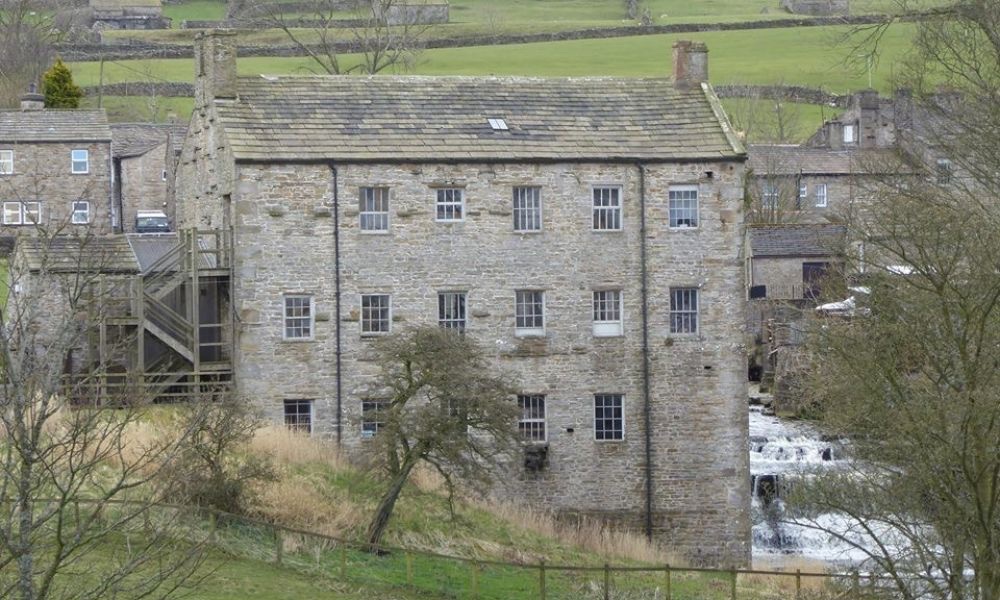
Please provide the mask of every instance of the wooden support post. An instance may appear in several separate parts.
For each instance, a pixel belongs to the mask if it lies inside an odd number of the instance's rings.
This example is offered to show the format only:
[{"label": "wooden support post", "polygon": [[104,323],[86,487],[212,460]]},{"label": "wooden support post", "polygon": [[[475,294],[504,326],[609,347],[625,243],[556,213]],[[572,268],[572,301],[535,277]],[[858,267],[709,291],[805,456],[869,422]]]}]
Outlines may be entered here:
[{"label": "wooden support post", "polygon": [[478,600],[479,596],[479,565],[475,562],[470,563],[471,574],[471,597],[474,600]]},{"label": "wooden support post", "polygon": [[413,560],[412,555],[408,552],[405,553],[406,573],[406,578],[407,584],[411,589],[414,584],[414,579]]},{"label": "wooden support post", "polygon": [[796,578],[795,582],[796,588],[796,597],[795,595],[796,600],[801,600],[802,580],[801,569],[796,569]]},{"label": "wooden support post", "polygon": [[[137,343],[136,370],[138,375],[137,380],[140,394],[144,395],[146,391],[145,382],[145,313],[144,290],[144,280],[141,274],[136,276],[135,280],[136,284],[134,292],[137,299],[135,309],[135,315],[137,322],[137,327],[136,331]],[[152,398],[141,398],[140,401],[152,400]]]},{"label": "wooden support post", "polygon": [[604,600],[610,600],[610,565],[607,563],[605,563],[604,568],[604,583],[603,588],[604,596]]},{"label": "wooden support post", "polygon": [[346,582],[347,576],[347,550],[346,545],[342,544],[340,548],[340,578]]},{"label": "wooden support post", "polygon": [[665,566],[665,600],[672,600],[672,580],[671,567],[669,563]]},{"label": "wooden support post", "polygon": [[191,287],[189,313],[192,328],[192,338],[193,366],[196,373],[201,372],[200,365],[200,284],[198,268],[199,248],[197,230],[192,228],[189,233],[190,238],[188,252],[188,257],[190,273],[189,283]]},{"label": "wooden support post", "polygon": [[737,596],[737,579],[738,573],[736,569],[731,570],[731,600],[736,600]]},{"label": "wooden support post", "polygon": [[860,588],[859,573],[855,568],[852,572],[852,597],[856,600],[860,598]]},{"label": "wooden support post", "polygon": [[547,586],[546,577],[546,569],[545,560],[541,559],[539,566],[539,582],[540,600],[546,600],[547,593],[546,584]]}]

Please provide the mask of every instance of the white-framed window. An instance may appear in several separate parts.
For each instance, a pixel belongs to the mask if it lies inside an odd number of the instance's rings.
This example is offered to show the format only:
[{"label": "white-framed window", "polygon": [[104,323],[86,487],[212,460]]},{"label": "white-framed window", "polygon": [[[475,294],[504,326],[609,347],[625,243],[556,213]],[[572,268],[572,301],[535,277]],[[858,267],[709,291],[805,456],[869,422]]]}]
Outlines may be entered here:
[{"label": "white-framed window", "polygon": [[611,394],[605,393],[594,395],[594,428],[595,440],[602,441],[619,441],[624,439],[624,398],[623,394]]},{"label": "white-framed window", "polygon": [[464,220],[464,190],[461,188],[438,188],[436,191],[436,205],[435,220],[439,222],[460,222]]},{"label": "white-framed window", "polygon": [[524,440],[534,442],[543,442],[547,440],[546,408],[545,395],[537,394],[529,394],[527,395],[518,395],[517,400],[521,413],[518,422],[518,430]]},{"label": "white-framed window", "polygon": [[391,297],[387,294],[362,294],[361,299],[361,335],[373,335],[391,333]]},{"label": "white-framed window", "polygon": [[544,292],[539,290],[516,290],[515,295],[516,313],[515,334],[521,336],[544,335]]},{"label": "white-framed window", "polygon": [[168,173],[166,169],[163,169],[161,173],[161,180],[165,182],[166,180],[167,182],[168,174]]},{"label": "white-framed window", "polygon": [[71,224],[86,224],[90,222],[90,205],[89,201],[75,201],[71,203]]},{"label": "white-framed window", "polygon": [[622,290],[598,290],[593,292],[593,335],[599,337],[606,337],[619,336],[623,334],[622,317]]},{"label": "white-framed window", "polygon": [[440,327],[454,329],[460,332],[464,332],[467,324],[466,315],[466,292],[442,292],[438,294],[438,321]]},{"label": "white-framed window", "polygon": [[592,227],[593,231],[621,231],[622,225],[621,186],[596,186],[592,189],[593,203],[593,212]]},{"label": "white-framed window", "polygon": [[389,230],[389,187],[361,187],[359,194],[359,215],[360,231],[365,232],[385,232]]},{"label": "white-framed window", "polygon": [[699,317],[698,288],[670,288],[670,333],[697,333]]},{"label": "white-framed window", "polygon": [[951,183],[953,174],[951,161],[947,159],[938,159],[936,162],[936,182],[940,185],[946,185]]},{"label": "white-framed window", "polygon": [[843,127],[843,143],[854,143],[856,140],[856,132],[854,124],[844,124]]},{"label": "white-framed window", "polygon": [[765,210],[777,210],[779,204],[780,192],[779,186],[776,183],[768,182],[763,183],[762,198],[762,205]]},{"label": "white-framed window", "polygon": [[808,196],[808,186],[805,182],[801,182],[799,188],[796,204],[796,209],[801,209],[805,202]]},{"label": "white-framed window", "polygon": [[310,399],[286,399],[284,402],[284,421],[287,428],[294,431],[311,434],[312,432],[314,401]]},{"label": "white-framed window", "polygon": [[71,172],[74,174],[85,174],[89,173],[89,151],[85,149],[75,149],[71,151]]},{"label": "white-framed window", "polygon": [[41,202],[29,202],[11,201],[3,203],[3,224],[8,225],[34,225],[39,223],[41,219]]},{"label": "white-framed window", "polygon": [[515,186],[513,190],[513,208],[514,232],[532,232],[541,231],[542,225],[542,213],[540,187],[534,186]]},{"label": "white-framed window", "polygon": [[13,150],[0,150],[0,175],[6,175],[13,174]]},{"label": "white-framed window", "polygon": [[314,320],[313,297],[309,295],[284,295],[283,340],[312,340],[314,332]]},{"label": "white-framed window", "polygon": [[361,436],[364,440],[374,438],[385,423],[385,412],[389,405],[388,400],[382,399],[362,399]]},{"label": "white-framed window", "polygon": [[815,199],[815,206],[817,207],[824,208],[828,206],[827,185],[828,184],[822,183],[815,185],[814,189]]},{"label": "white-framed window", "polygon": [[669,228],[693,228],[698,227],[699,208],[698,203],[698,186],[671,186],[668,193]]}]

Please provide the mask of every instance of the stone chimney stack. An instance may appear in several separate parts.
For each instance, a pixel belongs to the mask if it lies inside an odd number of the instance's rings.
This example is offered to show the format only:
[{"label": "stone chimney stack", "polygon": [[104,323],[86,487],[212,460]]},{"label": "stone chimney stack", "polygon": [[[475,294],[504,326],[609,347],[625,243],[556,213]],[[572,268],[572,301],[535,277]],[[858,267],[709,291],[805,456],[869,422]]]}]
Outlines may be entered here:
[{"label": "stone chimney stack", "polygon": [[673,48],[673,73],[675,86],[679,89],[690,89],[708,81],[708,50],[705,43],[685,40],[681,40],[674,43]]},{"label": "stone chimney stack", "polygon": [[235,99],[237,95],[236,88],[237,71],[236,56],[236,33],[230,30],[213,30],[198,35],[195,40],[194,48],[196,71],[195,92],[196,106],[203,106],[215,99]]},{"label": "stone chimney stack", "polygon": [[867,149],[877,147],[880,106],[879,96],[877,90],[867,89],[857,92],[857,100],[859,119],[859,129],[856,133],[859,147]]},{"label": "stone chimney stack", "polygon": [[20,103],[20,107],[22,111],[31,111],[44,109],[44,96],[38,93],[36,84],[32,83],[29,88],[29,92],[21,96]]}]

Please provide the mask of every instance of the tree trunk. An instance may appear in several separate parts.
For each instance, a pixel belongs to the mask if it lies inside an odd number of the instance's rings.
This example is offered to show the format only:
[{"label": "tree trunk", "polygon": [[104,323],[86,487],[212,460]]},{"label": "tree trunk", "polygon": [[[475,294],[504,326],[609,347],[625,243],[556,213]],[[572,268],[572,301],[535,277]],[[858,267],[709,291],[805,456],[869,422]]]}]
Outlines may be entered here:
[{"label": "tree trunk", "polygon": [[396,502],[416,463],[416,459],[411,456],[407,456],[390,483],[389,487],[383,495],[380,501],[366,535],[369,552],[376,553],[382,537],[390,519]]}]

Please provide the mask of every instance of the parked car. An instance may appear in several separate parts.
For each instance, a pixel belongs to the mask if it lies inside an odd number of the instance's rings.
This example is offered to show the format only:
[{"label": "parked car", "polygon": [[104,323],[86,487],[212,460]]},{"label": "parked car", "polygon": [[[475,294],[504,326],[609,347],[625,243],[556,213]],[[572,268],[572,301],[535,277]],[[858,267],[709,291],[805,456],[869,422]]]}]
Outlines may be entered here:
[{"label": "parked car", "polygon": [[152,210],[141,210],[137,212],[136,221],[136,233],[166,233],[171,231],[170,224],[168,219],[164,212]]}]

